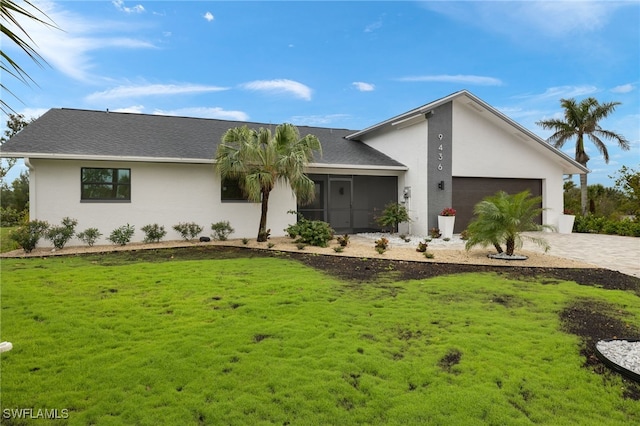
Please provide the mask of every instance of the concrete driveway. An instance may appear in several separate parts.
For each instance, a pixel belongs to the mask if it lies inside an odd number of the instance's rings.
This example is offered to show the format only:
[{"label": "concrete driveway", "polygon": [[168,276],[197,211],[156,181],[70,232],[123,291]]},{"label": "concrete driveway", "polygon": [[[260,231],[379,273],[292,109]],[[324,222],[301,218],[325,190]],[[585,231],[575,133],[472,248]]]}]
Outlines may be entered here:
[{"label": "concrete driveway", "polygon": [[[578,233],[564,234],[545,232],[528,234],[542,237],[548,241],[551,247],[547,254],[580,261],[637,277],[640,277],[640,238],[611,235]],[[534,251],[543,251],[538,247],[529,243],[525,243],[526,249]]]}]

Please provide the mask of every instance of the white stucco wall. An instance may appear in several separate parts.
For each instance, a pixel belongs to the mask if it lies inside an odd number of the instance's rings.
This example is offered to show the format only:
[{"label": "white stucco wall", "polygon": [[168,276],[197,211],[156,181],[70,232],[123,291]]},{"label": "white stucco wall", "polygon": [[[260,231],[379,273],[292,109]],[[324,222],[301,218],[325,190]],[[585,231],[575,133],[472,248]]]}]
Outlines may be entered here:
[{"label": "white stucco wall", "polygon": [[398,190],[399,202],[404,202],[403,189],[407,186],[411,187],[411,196],[406,204],[412,221],[410,224],[400,224],[400,231],[422,235],[427,235],[428,230],[427,219],[427,212],[428,184],[426,171],[427,165],[427,139],[428,121],[422,122],[386,133],[379,134],[372,138],[365,140],[367,144],[393,158],[408,167],[407,171],[398,177]]},{"label": "white stucco wall", "polygon": [[543,223],[557,226],[559,217],[563,209],[563,169],[559,162],[554,161],[552,152],[533,141],[525,141],[516,136],[517,130],[511,127],[502,127],[483,117],[491,113],[486,111],[478,113],[462,103],[454,102],[453,117],[453,139],[452,144],[453,156],[452,175],[458,177],[528,178],[542,180],[543,208],[548,208],[543,214]]},{"label": "white stucco wall", "polygon": [[[30,159],[31,170],[30,189],[30,219],[47,220],[51,224],[60,224],[63,217],[67,216],[78,220],[77,232],[95,226],[104,236],[95,244],[111,244],[106,239],[113,230],[128,223],[136,227],[133,243],[144,239],[143,226],[156,223],[164,226],[167,233],[165,240],[180,240],[180,235],[172,227],[181,222],[196,222],[205,229],[201,235],[209,236],[211,223],[228,220],[235,231],[229,238],[256,238],[260,214],[260,204],[244,202],[221,202],[220,180],[211,164],[189,164],[52,160]],[[131,168],[131,202],[80,202],[80,179],[82,167]],[[279,186],[271,193],[267,226],[273,236],[282,236],[286,227],[295,221],[295,216],[285,212],[296,209],[296,200],[289,188]],[[83,245],[82,241],[74,238],[67,245]],[[42,239],[39,246],[51,246],[50,241]]]}]

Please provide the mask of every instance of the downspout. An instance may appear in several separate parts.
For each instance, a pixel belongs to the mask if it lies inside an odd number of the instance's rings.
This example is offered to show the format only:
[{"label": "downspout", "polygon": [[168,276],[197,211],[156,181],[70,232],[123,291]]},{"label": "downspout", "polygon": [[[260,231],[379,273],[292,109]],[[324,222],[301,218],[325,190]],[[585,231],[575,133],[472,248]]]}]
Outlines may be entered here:
[{"label": "downspout", "polygon": [[24,162],[25,166],[29,169],[29,220],[31,221],[36,219],[36,202],[37,198],[36,196],[35,173],[35,169],[28,158],[24,157]]}]

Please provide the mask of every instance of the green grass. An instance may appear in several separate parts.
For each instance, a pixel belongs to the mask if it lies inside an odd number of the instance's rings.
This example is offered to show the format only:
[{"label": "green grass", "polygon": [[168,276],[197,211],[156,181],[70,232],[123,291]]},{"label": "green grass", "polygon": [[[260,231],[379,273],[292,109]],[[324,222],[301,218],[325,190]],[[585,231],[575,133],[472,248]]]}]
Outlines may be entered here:
[{"label": "green grass", "polygon": [[3,253],[15,250],[21,247],[13,240],[9,236],[11,232],[16,228],[14,227],[0,227],[0,253]]},{"label": "green grass", "polygon": [[[395,282],[392,274],[377,283],[357,284],[340,281],[290,260],[275,258],[127,262],[115,255],[2,260],[2,340],[12,341],[15,349],[2,355],[2,408],[67,409],[70,417],[50,424],[86,425],[279,424],[370,424],[525,425],[534,423],[560,425],[593,424],[627,425],[640,422],[640,402],[622,398],[623,384],[617,375],[600,376],[585,368],[578,338],[560,331],[558,312],[573,300],[588,298],[607,302],[627,312],[626,322],[640,324],[640,304],[635,294],[561,282],[545,285],[530,281],[519,281],[492,274],[467,274],[417,281]],[[459,363],[447,367],[442,360],[458,353]],[[25,424],[49,424],[42,420],[31,420]]]}]

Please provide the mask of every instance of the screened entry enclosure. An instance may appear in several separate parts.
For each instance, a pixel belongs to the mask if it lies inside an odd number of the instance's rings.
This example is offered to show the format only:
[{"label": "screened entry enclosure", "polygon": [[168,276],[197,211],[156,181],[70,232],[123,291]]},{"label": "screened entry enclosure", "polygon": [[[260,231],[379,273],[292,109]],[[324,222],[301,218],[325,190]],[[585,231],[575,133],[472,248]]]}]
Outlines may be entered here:
[{"label": "screened entry enclosure", "polygon": [[315,200],[309,205],[298,205],[298,212],[308,220],[321,220],[329,223],[336,232],[341,233],[372,232],[381,230],[374,219],[380,215],[387,204],[398,200],[398,190],[397,177],[393,176],[330,175],[309,174],[309,177],[315,182]]}]

